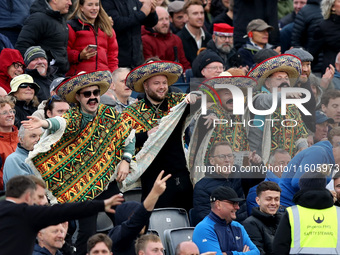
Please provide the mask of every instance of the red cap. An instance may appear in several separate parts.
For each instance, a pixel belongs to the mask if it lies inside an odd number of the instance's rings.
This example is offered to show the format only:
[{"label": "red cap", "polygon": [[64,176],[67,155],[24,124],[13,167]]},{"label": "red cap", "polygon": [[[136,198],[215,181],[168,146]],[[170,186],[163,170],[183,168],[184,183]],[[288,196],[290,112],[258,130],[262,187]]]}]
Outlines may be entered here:
[{"label": "red cap", "polygon": [[214,34],[220,35],[231,36],[233,35],[234,27],[231,26],[225,23],[215,23],[213,26],[213,30]]}]

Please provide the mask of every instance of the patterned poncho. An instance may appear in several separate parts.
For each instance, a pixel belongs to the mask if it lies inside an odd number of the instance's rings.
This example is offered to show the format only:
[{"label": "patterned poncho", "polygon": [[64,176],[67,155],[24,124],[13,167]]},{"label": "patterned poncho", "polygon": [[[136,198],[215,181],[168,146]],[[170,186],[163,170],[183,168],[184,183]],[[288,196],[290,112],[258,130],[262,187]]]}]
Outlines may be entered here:
[{"label": "patterned poncho", "polygon": [[105,189],[114,173],[116,165],[123,152],[125,141],[129,134],[131,129],[126,123],[122,121],[120,114],[111,107],[101,104],[98,109],[98,113],[93,120],[88,122],[84,129],[79,128],[81,125],[82,115],[78,107],[71,108],[63,117],[66,121],[66,127],[59,140],[54,143],[53,136],[58,133],[47,136],[46,139],[41,141],[29,157],[34,165],[36,170],[47,184],[48,194],[52,200],[56,200],[61,203],[91,200],[100,194]]}]

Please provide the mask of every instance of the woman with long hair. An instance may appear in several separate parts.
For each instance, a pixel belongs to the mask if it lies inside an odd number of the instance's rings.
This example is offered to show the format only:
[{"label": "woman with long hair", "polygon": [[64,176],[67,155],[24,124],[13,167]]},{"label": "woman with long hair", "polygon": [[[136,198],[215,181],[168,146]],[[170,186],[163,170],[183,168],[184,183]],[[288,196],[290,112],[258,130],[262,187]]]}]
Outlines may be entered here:
[{"label": "woman with long hair", "polygon": [[70,68],[66,76],[71,76],[83,71],[101,71],[106,70],[113,71],[118,68],[118,46],[115,33],[112,27],[112,21],[103,8],[100,0],[78,0],[76,4],[75,9],[69,17],[68,25],[69,29],[69,37],[67,51],[70,64]]}]

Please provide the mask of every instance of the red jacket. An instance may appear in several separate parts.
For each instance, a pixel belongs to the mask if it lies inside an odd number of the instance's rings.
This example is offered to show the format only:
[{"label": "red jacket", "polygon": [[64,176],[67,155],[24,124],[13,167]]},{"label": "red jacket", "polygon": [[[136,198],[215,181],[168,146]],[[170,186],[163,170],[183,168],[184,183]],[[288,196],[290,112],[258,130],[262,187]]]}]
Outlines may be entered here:
[{"label": "red jacket", "polygon": [[0,86],[4,88],[8,94],[11,90],[10,86],[10,82],[12,79],[8,73],[8,67],[12,65],[14,62],[18,62],[25,66],[24,61],[22,56],[18,50],[6,48],[1,51],[0,58]]},{"label": "red jacket", "polygon": [[177,47],[177,56],[178,62],[183,65],[184,70],[192,68],[191,67],[189,62],[185,56],[181,39],[176,35],[169,31],[166,35],[162,34],[145,29],[142,36],[143,48],[143,54],[145,59],[152,57],[157,56],[162,60],[175,61],[174,47]]},{"label": "red jacket", "polygon": [[[70,68],[66,75],[67,76],[72,76],[82,71],[90,72],[93,71],[99,71],[108,70],[112,72],[118,68],[118,46],[115,31],[113,30],[113,36],[109,37],[106,33],[99,29],[97,34],[92,25],[83,22],[78,19],[73,19],[68,22],[69,31],[68,48],[67,46],[68,59],[70,63]],[[97,45],[97,55],[87,60],[78,61],[78,57],[81,51],[90,44]]]}]

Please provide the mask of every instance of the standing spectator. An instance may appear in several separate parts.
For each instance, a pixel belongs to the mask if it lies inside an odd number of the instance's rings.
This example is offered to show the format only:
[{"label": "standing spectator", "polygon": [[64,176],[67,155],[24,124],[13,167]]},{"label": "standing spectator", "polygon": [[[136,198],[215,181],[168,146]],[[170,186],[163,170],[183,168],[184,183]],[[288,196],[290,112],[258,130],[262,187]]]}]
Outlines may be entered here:
[{"label": "standing spectator", "polygon": [[31,15],[27,18],[16,43],[15,48],[19,50],[23,56],[28,48],[32,46],[40,46],[46,52],[50,65],[55,65],[58,69],[57,71],[58,75],[62,76],[69,70],[69,64],[67,55],[68,29],[64,15],[68,13],[70,5],[72,5],[71,0],[61,0],[57,1],[53,0],[36,0],[32,5],[30,11]]},{"label": "standing spectator", "polygon": [[222,0],[223,3],[226,7],[225,11],[222,11],[221,13],[214,17],[210,31],[214,30],[213,29],[213,25],[216,23],[223,23],[233,26],[233,14],[234,0]]},{"label": "standing spectator", "polygon": [[187,60],[192,64],[194,60],[197,56],[197,52],[201,47],[206,47],[208,42],[211,38],[211,36],[208,32],[203,30],[204,22],[204,11],[201,0],[189,0],[184,4],[183,10],[186,14],[188,16],[188,20],[186,24],[182,30],[178,34],[182,41],[185,54]]},{"label": "standing spectator", "polygon": [[5,49],[1,51],[0,58],[0,86],[5,89],[8,94],[11,91],[10,82],[14,77],[24,73],[24,70],[25,66],[24,61],[19,51],[15,49]]},{"label": "standing spectator", "polygon": [[34,250],[33,255],[62,255],[61,251],[58,250],[62,248],[62,247],[65,241],[66,232],[67,232],[64,226],[60,223],[61,224],[49,226],[43,229],[42,229],[38,232],[37,239],[38,243],[34,245]]},{"label": "standing spectator", "polygon": [[294,22],[296,16],[301,9],[307,4],[307,0],[293,0],[293,3],[294,11],[288,14],[280,19],[279,22],[280,29],[281,29],[287,25],[293,22]]},{"label": "standing spectator", "polygon": [[100,0],[78,0],[75,9],[69,18],[68,24],[69,30],[68,46],[67,47],[68,59],[70,63],[70,69],[65,76],[72,76],[82,71],[88,72],[108,70],[112,72],[118,68],[118,46],[115,33],[111,26],[111,22],[107,14],[103,8]]},{"label": "standing spectator", "polygon": [[25,161],[28,156],[28,153],[33,150],[35,144],[37,144],[40,139],[40,137],[43,133],[43,130],[41,129],[28,130],[21,126],[18,134],[19,138],[19,142],[15,152],[14,152],[8,156],[4,165],[3,171],[4,177],[3,175],[4,187],[5,187],[7,182],[13,177],[19,175],[34,175],[33,171],[29,165]]},{"label": "standing spectator", "polygon": [[145,59],[156,56],[163,60],[173,61],[182,64],[184,71],[191,68],[190,64],[186,58],[184,53],[182,41],[177,35],[172,33],[169,28],[170,28],[169,14],[164,7],[156,6],[156,12],[158,17],[158,21],[157,25],[152,28],[146,28],[146,33],[142,36],[143,48],[143,54]]},{"label": "standing spectator", "polygon": [[256,201],[259,206],[252,209],[252,213],[243,223],[244,226],[250,238],[260,251],[261,254],[266,254],[270,255],[274,254],[273,251],[273,242],[276,230],[282,215],[278,211],[280,204],[280,196],[281,190],[279,186],[276,182],[264,181],[259,184],[256,189],[257,196]]},{"label": "standing spectator", "polygon": [[332,80],[335,89],[340,90],[340,52],[338,52],[338,53],[335,60],[335,69],[334,78]]},{"label": "standing spectator", "polygon": [[33,204],[36,205],[47,205],[48,203],[48,201],[46,195],[46,183],[40,178],[34,175],[30,175],[28,176],[36,185],[36,187],[33,198]]},{"label": "standing spectator", "polygon": [[183,9],[185,2],[183,1],[176,0],[172,2],[171,2],[168,7],[168,11],[170,16],[170,30],[175,34],[182,30],[185,25],[187,21],[187,16],[184,12]]},{"label": "standing spectator", "polygon": [[27,68],[26,67],[25,73],[30,75],[40,88],[37,96],[40,103],[50,97],[50,85],[54,79],[56,71],[57,71],[55,66],[50,66],[47,60],[47,56],[44,50],[39,46],[32,46],[26,50],[24,57],[25,64]]},{"label": "standing spectator", "polygon": [[113,21],[113,27],[116,33],[119,49],[118,53],[119,67],[127,67],[134,68],[142,63],[142,51],[141,47],[142,43],[141,36],[141,24],[151,28],[157,24],[157,15],[155,11],[155,0],[146,0],[141,2],[137,0],[102,0],[103,6],[108,15],[112,17]]},{"label": "standing spectator", "polygon": [[15,116],[16,122],[15,124],[19,129],[21,125],[21,121],[27,119],[27,116],[31,116],[37,109],[38,103],[36,96],[39,90],[39,86],[34,82],[32,77],[26,74],[22,74],[12,79],[11,83],[11,90],[10,95],[16,99],[15,106],[16,114],[16,118]]},{"label": "standing spectator", "polygon": [[14,126],[15,120],[15,110],[14,108],[15,104],[12,99],[8,96],[2,96],[0,99],[0,155],[2,163],[0,167],[0,190],[4,190],[3,181],[3,166],[7,157],[16,150],[17,145],[19,141],[18,136],[18,127]]},{"label": "standing spectator", "polygon": [[89,238],[89,239],[87,242],[87,255],[92,255],[103,254],[112,255],[113,253],[111,252],[112,246],[112,242],[110,238],[106,235],[101,233],[98,233]]},{"label": "standing spectator", "polygon": [[323,95],[321,99],[321,108],[323,112],[327,115],[327,117],[331,118],[334,120],[334,124],[330,126],[335,127],[340,126],[340,91],[338,90],[327,90]]},{"label": "standing spectator", "polygon": [[101,102],[104,104],[112,106],[119,112],[122,113],[124,109],[135,102],[136,100],[135,98],[131,97],[132,91],[129,87],[126,86],[125,81],[126,78],[131,69],[128,68],[117,68],[112,74],[112,82],[109,89],[108,90],[101,98]]},{"label": "standing spectator", "polygon": [[13,46],[16,42],[25,20],[30,14],[29,10],[31,5],[35,1],[33,0],[22,1],[18,0],[11,1],[0,1],[0,33],[7,37],[10,41]]}]

